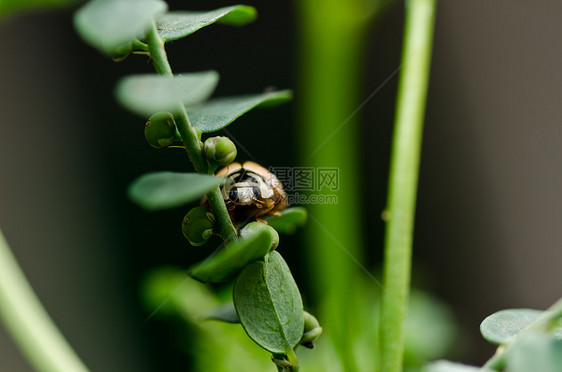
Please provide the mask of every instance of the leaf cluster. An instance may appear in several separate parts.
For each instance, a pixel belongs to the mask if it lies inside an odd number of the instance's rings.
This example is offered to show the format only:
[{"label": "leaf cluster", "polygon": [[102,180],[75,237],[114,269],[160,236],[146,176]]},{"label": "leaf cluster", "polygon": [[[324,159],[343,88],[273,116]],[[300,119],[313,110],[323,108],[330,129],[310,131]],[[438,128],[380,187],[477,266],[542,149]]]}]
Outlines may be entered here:
[{"label": "leaf cluster", "polygon": [[[286,263],[278,252],[274,251],[280,241],[276,229],[283,233],[291,233],[306,220],[306,211],[301,208],[292,208],[277,216],[270,218],[271,225],[254,221],[236,230],[229,218],[223,200],[216,196],[219,189],[228,179],[213,176],[217,164],[203,152],[202,134],[218,132],[255,107],[270,107],[291,100],[291,92],[286,90],[231,97],[211,98],[220,78],[216,71],[172,74],[164,49],[165,42],[182,38],[215,23],[237,26],[246,24],[256,19],[256,9],[243,5],[236,5],[205,12],[179,11],[168,12],[167,4],[160,0],[91,0],[75,14],[75,27],[84,40],[119,63],[132,54],[148,55],[152,60],[157,73],[127,76],[119,81],[116,88],[116,98],[123,106],[139,116],[152,119],[151,127],[155,133],[144,133],[152,146],[162,148],[169,143],[185,148],[195,168],[196,173],[155,172],[141,176],[130,185],[129,194],[132,201],[150,211],[179,207],[195,201],[207,194],[213,214],[207,219],[204,213],[191,214],[205,219],[205,239],[191,244],[200,245],[205,243],[211,225],[216,221],[223,244],[203,262],[192,266],[186,274],[204,283],[219,283],[235,279],[233,295],[236,314],[232,314],[233,307],[217,310],[213,318],[230,322],[239,321],[247,333],[257,344],[275,355],[274,359],[288,371],[297,366],[293,351],[299,344],[305,327],[303,305],[299,290]],[[168,118],[165,126],[158,127],[158,118]],[[197,227],[197,222],[186,217],[184,223]],[[166,138],[149,137],[166,132]],[[177,133],[169,132],[177,124]]]},{"label": "leaf cluster", "polygon": [[487,372],[504,370],[508,372],[526,372],[530,371],[551,372],[561,371],[562,363],[562,298],[549,309],[545,311],[530,309],[507,309],[496,312],[484,319],[480,326],[481,335],[489,342],[498,346],[496,353],[482,368],[442,360],[430,364],[426,367],[425,372],[474,372],[478,371]]}]

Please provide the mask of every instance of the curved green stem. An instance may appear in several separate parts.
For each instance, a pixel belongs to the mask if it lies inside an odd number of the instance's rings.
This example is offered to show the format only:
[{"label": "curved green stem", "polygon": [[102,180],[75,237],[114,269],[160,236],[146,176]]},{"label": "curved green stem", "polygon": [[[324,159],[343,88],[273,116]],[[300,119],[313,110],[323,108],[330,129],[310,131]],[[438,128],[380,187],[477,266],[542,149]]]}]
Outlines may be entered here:
[{"label": "curved green stem", "polygon": [[[225,204],[219,187],[215,187],[209,192],[207,194],[208,199],[211,206],[217,222],[218,228],[217,234],[222,237],[225,241],[227,243],[237,238],[237,231],[232,223]],[[225,223],[226,220],[229,223]]]},{"label": "curved green stem", "polygon": [[[209,165],[203,154],[202,145],[199,135],[190,122],[189,118],[184,106],[182,105],[175,117],[178,130],[187,152],[189,158],[198,173],[210,173]],[[230,218],[225,204],[218,187],[214,187],[207,195],[209,203],[217,221],[218,233],[226,242],[237,239],[237,231]],[[163,40],[159,35],[154,20],[152,26],[148,31],[146,36],[146,40],[155,70],[158,74],[173,76],[172,70],[168,61]]]},{"label": "curved green stem", "polygon": [[390,173],[388,199],[383,283],[385,290],[382,301],[381,316],[381,371],[386,372],[398,372],[402,370],[404,334],[403,324],[408,301],[415,211],[423,123],[430,67],[436,0],[406,0],[406,18],[402,62],[402,70],[400,76]]},{"label": "curved green stem", "polygon": [[150,28],[147,32],[146,37],[146,42],[152,59],[153,65],[157,73],[167,75],[173,75],[170,65],[167,58],[166,52],[164,46],[164,42],[162,38],[158,34],[154,19]]},{"label": "curved green stem", "polygon": [[0,232],[0,315],[6,328],[36,371],[45,372],[57,372],[61,371],[78,372],[88,372],[87,368],[75,353],[51,319],[35,294],[12,253],[1,231]]}]

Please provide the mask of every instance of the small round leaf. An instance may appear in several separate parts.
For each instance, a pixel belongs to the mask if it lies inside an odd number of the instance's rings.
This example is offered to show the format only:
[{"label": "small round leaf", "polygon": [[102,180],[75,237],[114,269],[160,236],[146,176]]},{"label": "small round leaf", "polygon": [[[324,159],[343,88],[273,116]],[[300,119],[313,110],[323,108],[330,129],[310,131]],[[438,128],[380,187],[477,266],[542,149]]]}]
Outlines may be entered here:
[{"label": "small round leaf", "polygon": [[162,111],[176,114],[182,110],[181,105],[189,107],[200,105],[210,97],[218,82],[219,76],[217,72],[213,71],[203,71],[203,72],[183,74],[170,76],[152,74],[134,75],[123,78],[118,84],[116,90],[116,96],[119,102],[125,107],[133,112],[142,116],[149,116],[156,112]]},{"label": "small round leaf", "polygon": [[89,2],[77,12],[74,19],[75,27],[84,40],[93,46],[109,54],[113,54],[121,48],[128,44],[132,43],[135,39],[142,36],[147,29],[151,26],[154,16],[163,13],[167,10],[167,4],[159,0],[94,0]]},{"label": "small round leaf", "polygon": [[488,341],[494,344],[500,345],[508,343],[520,332],[536,320],[543,312],[543,311],[531,309],[508,309],[504,310],[501,310],[491,315],[484,319],[480,326],[480,330],[483,337]]}]

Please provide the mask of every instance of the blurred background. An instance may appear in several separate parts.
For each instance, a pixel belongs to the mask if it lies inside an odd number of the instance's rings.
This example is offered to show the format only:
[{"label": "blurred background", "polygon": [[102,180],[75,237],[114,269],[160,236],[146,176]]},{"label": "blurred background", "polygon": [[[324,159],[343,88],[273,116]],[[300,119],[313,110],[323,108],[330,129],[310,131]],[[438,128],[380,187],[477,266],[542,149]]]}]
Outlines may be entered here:
[{"label": "blurred background", "polygon": [[[202,247],[194,249],[183,238],[179,225],[187,208],[149,214],[130,203],[124,194],[128,184],[141,173],[158,170],[191,171],[183,150],[152,150],[143,137],[144,121],[120,108],[113,98],[113,86],[122,75],[153,71],[145,56],[132,56],[117,64],[82,42],[74,32],[71,18],[76,6],[56,10],[16,14],[1,20],[0,103],[2,143],[0,147],[0,226],[25,272],[50,315],[92,371],[186,371],[186,360],[168,336],[170,326],[156,319],[143,323],[148,313],[139,304],[138,281],[148,269],[165,264],[186,266],[210,253]],[[439,2],[423,147],[414,250],[414,282],[451,305],[463,330],[459,337],[465,349],[454,359],[481,365],[495,350],[480,338],[478,327],[482,318],[499,309],[514,307],[546,308],[561,296],[562,234],[562,104],[562,50],[560,46],[562,3],[552,0],[495,2],[477,0],[469,2],[449,1]],[[293,88],[298,98],[297,70],[299,33],[293,3],[245,1],[259,10],[258,21],[242,28],[210,27],[166,47],[175,73],[215,69],[222,74],[216,96],[260,92],[268,87]],[[365,215],[370,268],[381,262],[384,226],[379,216],[384,208],[397,79],[393,77],[360,111],[364,157],[363,199],[369,208]],[[299,134],[294,103],[269,110],[257,110],[241,118],[228,130],[248,151],[239,148],[239,160],[257,158],[264,166],[296,166],[295,139]],[[362,100],[380,86],[399,66],[404,10],[400,3],[369,29]],[[32,370],[0,326],[0,370],[20,372]],[[307,281],[307,270],[301,258],[300,234],[282,238],[282,250],[299,284]],[[171,9],[205,10],[233,4],[226,1],[169,1]]]}]

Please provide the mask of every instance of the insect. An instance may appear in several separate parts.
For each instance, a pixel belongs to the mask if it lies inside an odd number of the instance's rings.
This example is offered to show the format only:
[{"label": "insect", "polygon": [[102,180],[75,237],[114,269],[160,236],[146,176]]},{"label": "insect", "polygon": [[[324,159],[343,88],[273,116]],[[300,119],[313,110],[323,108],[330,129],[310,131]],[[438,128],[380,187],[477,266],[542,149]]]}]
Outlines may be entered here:
[{"label": "insect", "polygon": [[[235,222],[241,222],[253,218],[263,221],[260,217],[269,214],[279,214],[280,211],[288,206],[287,197],[284,191],[281,183],[274,174],[255,162],[247,161],[242,164],[238,163],[232,163],[218,171],[216,176],[228,178],[232,182],[224,184],[221,188],[221,192],[231,218]],[[205,196],[202,203],[207,203]]]}]

